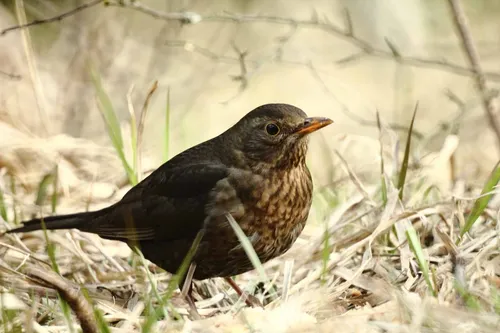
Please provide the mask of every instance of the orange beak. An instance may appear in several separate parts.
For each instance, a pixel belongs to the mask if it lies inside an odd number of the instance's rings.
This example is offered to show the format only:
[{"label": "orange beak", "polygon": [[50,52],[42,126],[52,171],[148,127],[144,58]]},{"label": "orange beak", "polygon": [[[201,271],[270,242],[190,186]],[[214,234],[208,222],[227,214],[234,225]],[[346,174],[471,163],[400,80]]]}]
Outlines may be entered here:
[{"label": "orange beak", "polygon": [[303,124],[299,125],[297,128],[295,133],[300,134],[309,134],[322,128],[334,122],[331,119],[322,117],[311,117],[305,119]]}]

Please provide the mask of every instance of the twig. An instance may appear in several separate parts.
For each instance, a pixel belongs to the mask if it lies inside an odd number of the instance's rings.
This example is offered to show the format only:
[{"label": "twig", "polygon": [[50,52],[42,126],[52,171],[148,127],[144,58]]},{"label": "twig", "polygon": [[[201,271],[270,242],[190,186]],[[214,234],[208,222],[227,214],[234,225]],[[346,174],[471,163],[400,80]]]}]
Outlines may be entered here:
[{"label": "twig", "polygon": [[0,33],[0,36],[2,36],[9,32],[26,28],[37,25],[61,21],[62,20],[79,12],[94,6],[105,1],[106,0],[94,0],[87,3],[85,3],[70,10],[61,14],[45,19],[40,19],[24,24],[12,26],[2,30]]},{"label": "twig", "polygon": [[[463,121],[465,115],[472,110],[482,103],[475,98],[469,101],[464,101],[459,98],[452,90],[447,89],[444,93],[451,103],[457,106],[458,110],[452,117],[452,118],[437,124],[434,129],[427,134],[422,143],[422,146],[425,147],[434,140],[434,139],[443,135],[443,133],[458,134],[461,122]],[[500,91],[492,89],[489,91],[489,95],[492,98],[496,98],[500,95]]]},{"label": "twig", "polygon": [[16,80],[20,80],[22,77],[21,75],[7,72],[0,70],[0,75],[8,77],[10,79]]},{"label": "twig", "polygon": [[227,100],[222,102],[222,104],[227,104],[235,99],[241,95],[245,90],[248,86],[250,77],[252,73],[249,73],[247,65],[247,61],[248,51],[241,51],[237,46],[235,42],[232,42],[232,47],[234,51],[238,54],[238,61],[240,68],[240,74],[231,76],[233,81],[239,81],[240,85],[237,93],[233,96]]},{"label": "twig", "polygon": [[466,16],[459,0],[447,0],[452,13],[453,22],[460,37],[463,49],[467,56],[470,65],[474,74],[474,78],[476,85],[481,97],[483,108],[489,121],[489,124],[495,134],[497,139],[498,148],[500,151],[500,126],[495,117],[495,108],[491,94],[488,94],[488,88],[486,82],[486,78],[481,66],[478,52],[474,44],[473,38],[469,28]]},{"label": "twig", "polygon": [[240,67],[240,74],[238,75],[233,76],[233,80],[238,81],[240,81],[240,91],[245,90],[248,85],[248,71],[246,63],[246,58],[248,54],[248,51],[243,51],[239,49],[237,45],[233,41],[232,46],[233,50],[238,54],[239,63]]},{"label": "twig", "polygon": [[[230,63],[239,63],[240,61],[239,57],[234,57],[219,55],[208,49],[200,46],[188,41],[180,40],[170,40],[166,41],[165,45],[171,47],[179,47],[184,49],[184,51],[197,53],[205,57],[214,61],[218,61]],[[250,61],[246,58],[246,63],[250,63],[254,64],[258,62],[254,61]]]},{"label": "twig", "polygon": [[[372,127],[377,126],[377,122],[368,120],[357,114],[349,110],[347,106],[341,102],[329,88],[319,74],[317,70],[313,64],[309,62],[308,66],[314,79],[321,85],[325,93],[329,95],[334,101],[340,105],[340,111],[346,115],[346,116],[360,125],[365,126],[370,126]],[[401,131],[407,133],[409,128],[408,126],[395,123],[390,123],[389,126],[392,130]],[[415,130],[411,133],[416,139],[421,140],[426,136],[422,133]]]},{"label": "twig", "polygon": [[94,317],[93,310],[87,299],[83,295],[77,286],[72,285],[70,282],[54,272],[50,270],[44,270],[37,267],[29,267],[27,271],[27,275],[42,282],[42,284],[47,285],[57,290],[62,298],[66,301],[74,312],[80,323],[83,333],[95,333],[99,332],[96,321]]}]

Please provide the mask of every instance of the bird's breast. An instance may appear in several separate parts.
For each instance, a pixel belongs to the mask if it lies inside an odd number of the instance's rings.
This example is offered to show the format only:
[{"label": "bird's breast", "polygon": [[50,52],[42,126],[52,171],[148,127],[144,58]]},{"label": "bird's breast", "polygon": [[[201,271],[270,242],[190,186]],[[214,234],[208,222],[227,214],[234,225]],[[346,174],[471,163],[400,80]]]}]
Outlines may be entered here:
[{"label": "bird's breast", "polygon": [[232,192],[231,197],[235,198],[231,204],[233,216],[252,243],[261,260],[267,261],[287,251],[298,237],[305,225],[310,210],[312,193],[312,180],[307,166],[303,165],[286,171],[270,172],[266,174],[255,174],[249,171],[235,170],[227,180],[227,185],[233,190],[227,189],[225,193]]},{"label": "bird's breast", "polygon": [[312,182],[310,174],[305,165],[281,173],[277,173],[265,179],[266,186],[260,192],[256,191],[253,196],[256,200],[255,206],[261,215],[256,217],[254,221],[250,221],[244,227],[249,229],[250,232],[254,230],[262,241],[255,245],[259,251],[265,256],[275,257],[283,253],[291,247],[302,231],[305,225],[310,210],[312,194]]},{"label": "bird's breast", "polygon": [[[264,174],[241,169],[231,169],[228,177],[219,181],[211,193],[206,210],[205,233],[198,255],[198,268],[200,276],[227,276],[240,274],[253,268],[233,229],[227,220],[226,213],[230,213],[250,240],[261,261],[265,262],[286,252],[299,236],[305,225],[311,204],[312,190],[312,180],[309,172],[305,165],[287,171]],[[224,267],[223,271],[214,271],[211,266]]]}]

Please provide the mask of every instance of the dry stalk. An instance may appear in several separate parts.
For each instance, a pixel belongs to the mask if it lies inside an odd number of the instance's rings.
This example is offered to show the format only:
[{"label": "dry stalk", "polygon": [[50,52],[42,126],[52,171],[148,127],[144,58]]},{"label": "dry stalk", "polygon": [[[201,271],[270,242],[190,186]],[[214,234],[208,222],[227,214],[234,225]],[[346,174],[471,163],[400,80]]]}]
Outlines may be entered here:
[{"label": "dry stalk", "polygon": [[28,275],[39,280],[57,290],[61,296],[69,305],[74,312],[80,323],[83,333],[98,333],[99,331],[93,314],[93,310],[91,306],[79,290],[72,285],[65,279],[54,272],[49,270],[43,270],[37,267],[30,267],[27,271]]},{"label": "dry stalk", "polygon": [[479,55],[474,43],[472,35],[470,31],[467,19],[462,6],[460,0],[447,0],[452,13],[453,22],[460,37],[462,46],[464,51],[467,56],[469,63],[474,74],[475,83],[481,97],[482,105],[490,126],[496,135],[497,143],[497,147],[500,152],[500,127],[495,116],[496,110],[493,98],[489,92],[488,89],[485,75],[481,67]]}]

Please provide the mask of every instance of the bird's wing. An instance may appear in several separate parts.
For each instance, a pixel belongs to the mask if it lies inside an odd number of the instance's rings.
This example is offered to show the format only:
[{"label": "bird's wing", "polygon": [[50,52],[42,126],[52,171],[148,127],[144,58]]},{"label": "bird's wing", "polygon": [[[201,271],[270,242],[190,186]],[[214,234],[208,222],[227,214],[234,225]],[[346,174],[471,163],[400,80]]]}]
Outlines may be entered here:
[{"label": "bird's wing", "polygon": [[194,164],[175,168],[170,167],[166,168],[161,167],[128,192],[121,201],[116,204],[103,219],[97,222],[92,231],[106,238],[134,241],[155,239],[156,240],[173,240],[194,236],[201,227],[205,218],[205,209],[210,191],[214,188],[218,181],[227,177],[228,171],[225,166],[217,164]]}]

